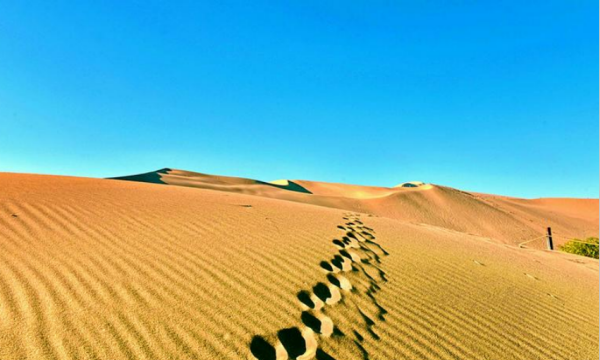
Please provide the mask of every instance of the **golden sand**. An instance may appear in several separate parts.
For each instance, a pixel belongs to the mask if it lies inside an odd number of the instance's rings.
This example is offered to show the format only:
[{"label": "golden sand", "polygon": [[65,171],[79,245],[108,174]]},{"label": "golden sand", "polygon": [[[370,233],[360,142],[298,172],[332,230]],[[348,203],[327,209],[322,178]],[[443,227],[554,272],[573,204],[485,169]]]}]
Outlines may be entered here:
[{"label": "golden sand", "polygon": [[127,181],[0,173],[0,359],[433,359],[598,359],[598,261],[561,253],[514,246],[529,236],[538,236],[548,224],[565,236],[595,235],[598,230],[598,200],[565,199],[527,200],[468,193],[440,186],[424,191],[413,188],[377,188],[299,181],[271,184],[248,179],[204,176],[182,171],[165,171],[154,178],[154,184]]}]

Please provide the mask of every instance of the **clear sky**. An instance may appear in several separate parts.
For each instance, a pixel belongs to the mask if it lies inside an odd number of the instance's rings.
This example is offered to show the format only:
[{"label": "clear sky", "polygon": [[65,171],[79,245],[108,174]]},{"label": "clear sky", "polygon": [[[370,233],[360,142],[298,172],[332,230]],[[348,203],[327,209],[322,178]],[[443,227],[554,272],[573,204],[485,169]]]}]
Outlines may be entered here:
[{"label": "clear sky", "polygon": [[166,167],[268,180],[284,178],[390,186],[409,180],[420,180],[467,190],[527,197],[556,196],[599,197],[598,1],[294,1],[0,1],[0,171],[43,173],[98,177],[134,174]]}]

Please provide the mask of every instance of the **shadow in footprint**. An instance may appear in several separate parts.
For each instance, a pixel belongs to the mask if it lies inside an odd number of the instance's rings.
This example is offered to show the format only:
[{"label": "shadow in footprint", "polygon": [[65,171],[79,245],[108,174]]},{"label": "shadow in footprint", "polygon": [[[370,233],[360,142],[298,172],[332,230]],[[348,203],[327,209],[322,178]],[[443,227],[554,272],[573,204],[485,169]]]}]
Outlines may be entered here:
[{"label": "shadow in footprint", "polygon": [[341,337],[345,337],[345,333],[342,331],[336,326],[335,326],[333,330],[333,335],[334,339],[336,336],[337,338]]},{"label": "shadow in footprint", "polygon": [[379,270],[379,274],[382,280],[382,281],[387,282],[388,282],[388,280],[385,272],[381,270]]},{"label": "shadow in footprint", "polygon": [[254,336],[252,340],[250,345],[250,349],[252,353],[257,359],[262,360],[276,360],[276,352],[275,348],[264,339],[259,336]]},{"label": "shadow in footprint", "polygon": [[320,264],[321,267],[326,270],[331,272],[332,270],[333,272],[333,266],[332,268],[331,264],[326,261],[321,261]]},{"label": "shadow in footprint", "polygon": [[359,308],[358,310],[361,316],[365,322],[367,326],[371,326],[375,325],[375,322],[361,310]]},{"label": "shadow in footprint", "polygon": [[366,325],[366,329],[372,337],[376,340],[381,340],[381,337],[372,329],[375,325],[375,321],[365,314],[362,310],[358,309],[358,311],[362,317]]},{"label": "shadow in footprint", "polygon": [[328,273],[327,278],[329,281],[329,282],[338,287],[341,288],[342,286],[338,278],[336,278],[333,274],[329,274]]},{"label": "shadow in footprint", "polygon": [[290,358],[294,359],[304,354],[307,350],[305,341],[300,330],[294,326],[293,328],[283,329],[278,332],[278,337],[283,346],[287,352]]},{"label": "shadow in footprint", "polygon": [[386,321],[385,316],[388,312],[384,307],[382,307],[375,299],[374,303],[376,307],[377,307],[379,312],[378,315],[379,320]]},{"label": "shadow in footprint", "polygon": [[364,360],[368,360],[369,358],[369,354],[362,344],[360,344],[364,341],[364,337],[359,333],[360,332],[354,331],[353,332],[355,336],[356,340],[354,340],[355,345],[356,345],[361,352]]},{"label": "shadow in footprint", "polygon": [[363,358],[363,360],[368,360],[370,359],[369,354],[362,344],[359,342],[355,340],[354,342],[357,347],[358,347],[362,354]]},{"label": "shadow in footprint", "polygon": [[371,240],[366,240],[366,242],[375,246],[377,246],[384,255],[388,256],[389,254],[381,245],[376,242],[375,242]]},{"label": "shadow in footprint", "polygon": [[367,328],[367,330],[372,337],[376,340],[380,340],[382,338],[371,328]]},{"label": "shadow in footprint", "polygon": [[301,315],[301,319],[304,324],[315,332],[317,333],[321,333],[321,321],[317,318],[308,312],[304,311]]},{"label": "shadow in footprint", "polygon": [[316,296],[321,300],[324,302],[329,298],[332,296],[330,289],[328,288],[326,284],[319,282],[321,283],[319,283],[313,287],[313,291]]},{"label": "shadow in footprint", "polygon": [[349,260],[353,261],[353,259],[351,255],[345,250],[340,250],[339,253],[343,256],[349,259]]},{"label": "shadow in footprint", "polygon": [[336,360],[336,359],[321,349],[317,349],[316,355],[316,359],[319,360]]},{"label": "shadow in footprint", "polygon": [[335,239],[334,238],[333,243],[336,245],[342,248],[345,248],[345,244],[341,240]]},{"label": "shadow in footprint", "polygon": [[341,270],[343,270],[343,266],[344,260],[340,255],[335,255],[331,263],[332,264]]},{"label": "shadow in footprint", "polygon": [[[334,325],[330,318],[312,310],[325,305],[343,301],[342,294],[338,288],[366,294],[377,308],[378,312],[373,314],[379,320],[385,321],[384,315],[389,312],[376,301],[375,294],[380,288],[377,283],[381,281],[388,281],[386,273],[375,264],[381,262],[380,254],[388,255],[387,251],[375,241],[374,230],[365,226],[354,216],[348,216],[346,226],[337,226],[346,233],[340,240],[334,239],[333,244],[339,247],[339,253],[335,255],[331,261],[320,261],[319,266],[328,272],[327,277],[328,282],[319,282],[312,288],[312,292],[304,290],[298,292],[297,297],[300,302],[307,307],[301,314],[302,328],[294,327],[283,329],[277,332],[279,343],[276,348],[264,338],[260,336],[253,337],[250,346],[251,353],[259,360],[277,360],[278,352],[285,350],[287,357],[291,360],[301,357],[314,357],[318,360],[336,360],[333,356],[318,347],[313,333],[326,337],[341,338],[347,335]],[[354,339],[350,339],[362,353],[362,358],[368,360],[369,353],[363,345],[364,339],[363,334],[367,333],[377,340],[381,339],[374,331],[375,321],[357,306],[358,311],[363,319],[364,327],[359,331],[353,330],[348,336],[354,335]],[[356,288],[352,287],[347,278],[339,274],[335,275],[339,271],[351,270],[357,272],[362,272],[368,280],[368,289]]]},{"label": "shadow in footprint", "polygon": [[365,339],[364,338],[360,333],[355,330],[353,332],[356,338],[359,342],[361,342]]},{"label": "shadow in footprint", "polygon": [[310,293],[308,291],[302,290],[297,295],[298,300],[305,305],[310,308],[315,308],[315,304],[310,297]]}]

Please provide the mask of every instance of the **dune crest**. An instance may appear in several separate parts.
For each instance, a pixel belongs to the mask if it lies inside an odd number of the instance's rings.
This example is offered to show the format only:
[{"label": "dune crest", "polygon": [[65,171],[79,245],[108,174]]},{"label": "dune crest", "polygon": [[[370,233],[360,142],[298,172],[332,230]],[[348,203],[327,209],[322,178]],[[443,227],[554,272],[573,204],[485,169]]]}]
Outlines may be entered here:
[{"label": "dune crest", "polygon": [[393,187],[396,188],[416,188],[423,187],[430,184],[425,184],[424,182],[418,181],[411,181],[407,182],[404,182]]},{"label": "dune crest", "polygon": [[[486,237],[493,241],[515,245],[544,234],[548,226],[552,227],[557,245],[561,245],[570,238],[583,238],[597,234],[599,230],[598,199],[522,199],[493,195],[471,193],[452,188],[415,181],[402,183],[393,188],[283,179],[269,182],[235,177],[218,176],[165,168],[156,172],[124,177],[117,179],[192,187],[285,200],[375,215],[403,221],[434,226],[464,233]],[[528,246],[542,249],[545,245],[543,241],[535,241]]]}]

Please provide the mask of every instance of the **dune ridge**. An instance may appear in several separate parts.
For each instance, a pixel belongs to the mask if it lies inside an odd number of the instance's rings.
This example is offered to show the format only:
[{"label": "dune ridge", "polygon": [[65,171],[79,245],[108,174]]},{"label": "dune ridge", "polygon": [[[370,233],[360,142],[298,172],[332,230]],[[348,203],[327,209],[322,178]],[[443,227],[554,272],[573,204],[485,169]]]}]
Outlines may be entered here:
[{"label": "dune ridge", "polygon": [[[426,224],[489,238],[493,241],[515,245],[545,234],[547,227],[552,227],[557,245],[562,244],[571,238],[585,238],[599,233],[598,199],[522,199],[493,195],[467,192],[443,186],[414,182],[418,187],[403,187],[399,185],[391,188],[331,183],[301,180],[283,180],[267,183],[259,180],[209,175],[179,170],[163,169],[156,172],[115,179],[122,179],[149,182],[159,176],[161,183],[172,185],[192,187],[253,195],[316,205],[375,215],[409,222]],[[527,245],[540,249],[545,247],[544,241],[536,241]]]}]

